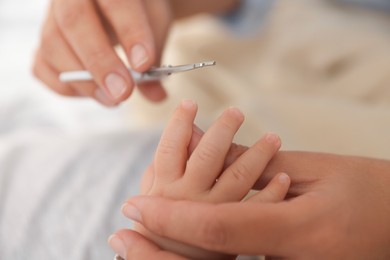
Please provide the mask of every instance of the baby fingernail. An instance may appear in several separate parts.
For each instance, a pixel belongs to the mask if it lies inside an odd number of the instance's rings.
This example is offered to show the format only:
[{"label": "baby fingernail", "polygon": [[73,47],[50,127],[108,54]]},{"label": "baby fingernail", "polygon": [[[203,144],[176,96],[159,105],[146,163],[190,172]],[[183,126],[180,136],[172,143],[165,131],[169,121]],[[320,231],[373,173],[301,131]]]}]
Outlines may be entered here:
[{"label": "baby fingernail", "polygon": [[142,218],[140,213],[138,209],[132,205],[128,203],[125,203],[122,207],[121,211],[126,217],[132,220],[140,223],[142,222]]},{"label": "baby fingernail", "polygon": [[272,144],[277,143],[281,142],[280,141],[280,140],[279,136],[273,133],[269,133],[267,134],[266,134],[265,138],[267,142]]},{"label": "baby fingernail", "polygon": [[119,236],[114,234],[109,237],[108,242],[110,246],[113,250],[113,251],[119,255],[120,255],[120,257],[124,258],[126,253],[126,249],[125,245],[123,241]]},{"label": "baby fingernail", "polygon": [[278,178],[280,183],[285,184],[289,182],[290,180],[289,176],[287,174],[283,173],[281,174],[280,174]]},{"label": "baby fingernail", "polygon": [[244,114],[239,109],[235,107],[230,107],[229,110],[229,112],[236,116],[240,118],[244,118]]},{"label": "baby fingernail", "polygon": [[196,105],[194,101],[189,99],[184,99],[183,101],[182,99],[181,106],[186,109],[190,109],[194,107]]}]

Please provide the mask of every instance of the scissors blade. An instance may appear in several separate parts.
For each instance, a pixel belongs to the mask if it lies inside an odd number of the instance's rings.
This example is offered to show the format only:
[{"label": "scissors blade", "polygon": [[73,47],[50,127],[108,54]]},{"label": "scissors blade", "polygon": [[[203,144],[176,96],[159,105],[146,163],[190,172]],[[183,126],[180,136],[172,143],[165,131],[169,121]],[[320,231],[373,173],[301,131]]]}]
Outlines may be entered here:
[{"label": "scissors blade", "polygon": [[172,66],[153,68],[146,72],[147,73],[154,76],[159,75],[170,75],[174,73],[185,72],[183,71],[188,71],[205,67],[212,66],[216,65],[216,61],[204,61],[206,62],[202,62],[184,65]]}]

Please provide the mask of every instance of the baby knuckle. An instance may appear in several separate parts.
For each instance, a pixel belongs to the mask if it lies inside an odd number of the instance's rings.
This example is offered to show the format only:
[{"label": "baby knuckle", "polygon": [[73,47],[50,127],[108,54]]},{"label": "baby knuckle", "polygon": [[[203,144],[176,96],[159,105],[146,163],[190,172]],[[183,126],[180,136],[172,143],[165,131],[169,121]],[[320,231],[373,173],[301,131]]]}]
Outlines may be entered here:
[{"label": "baby knuckle", "polygon": [[210,143],[206,143],[200,150],[199,148],[198,157],[201,162],[209,161],[214,158],[217,155],[221,152],[220,151],[214,144]]},{"label": "baby knuckle", "polygon": [[175,143],[175,141],[167,139],[162,139],[159,144],[158,149],[158,153],[160,154],[167,155],[165,154],[171,155],[169,154],[174,154],[177,150]]},{"label": "baby knuckle", "polygon": [[272,188],[269,188],[263,191],[264,193],[265,191],[264,198],[267,200],[272,201],[277,200],[281,200],[282,198],[280,197],[282,197],[280,193],[278,193],[278,191]]},{"label": "baby knuckle", "polygon": [[243,163],[239,161],[237,161],[233,166],[231,169],[232,176],[234,177],[237,182],[245,182],[249,180],[250,174],[250,170],[248,166]]},{"label": "baby knuckle", "polygon": [[268,158],[272,155],[273,152],[274,151],[267,146],[264,146],[261,142],[257,143],[252,147],[251,148],[254,152],[260,156]]}]

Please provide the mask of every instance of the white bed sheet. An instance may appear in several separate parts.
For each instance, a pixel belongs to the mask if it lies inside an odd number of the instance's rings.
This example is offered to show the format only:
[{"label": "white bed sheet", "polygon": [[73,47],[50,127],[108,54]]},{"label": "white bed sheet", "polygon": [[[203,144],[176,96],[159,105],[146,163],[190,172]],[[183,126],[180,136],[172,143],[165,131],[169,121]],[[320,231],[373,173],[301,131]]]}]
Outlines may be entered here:
[{"label": "white bed sheet", "polygon": [[138,185],[141,174],[150,160],[160,131],[136,131],[131,125],[131,120],[126,120],[127,112],[127,104],[110,110],[90,100],[65,98],[50,91],[32,76],[30,72],[34,51],[38,44],[40,27],[47,4],[47,0],[0,0],[0,259],[32,259],[39,260],[52,259],[83,260],[112,259],[114,254],[108,246],[106,240],[110,234],[121,227],[132,226],[120,213],[120,205],[128,196],[138,194]]}]

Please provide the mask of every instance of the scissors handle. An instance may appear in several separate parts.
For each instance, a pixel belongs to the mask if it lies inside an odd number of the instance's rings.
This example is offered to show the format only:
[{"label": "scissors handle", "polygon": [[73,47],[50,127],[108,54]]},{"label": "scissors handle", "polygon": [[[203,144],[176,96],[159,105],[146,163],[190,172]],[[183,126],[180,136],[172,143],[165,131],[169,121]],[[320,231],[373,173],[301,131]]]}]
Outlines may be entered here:
[{"label": "scissors handle", "polygon": [[[62,72],[59,77],[60,81],[65,83],[79,81],[89,81],[93,80],[93,78],[91,74],[87,71],[69,71],[67,72]],[[164,78],[168,74],[162,75],[164,74],[158,74],[140,73],[129,69],[130,74],[131,73],[133,80],[137,83],[153,81],[158,81]]]}]

